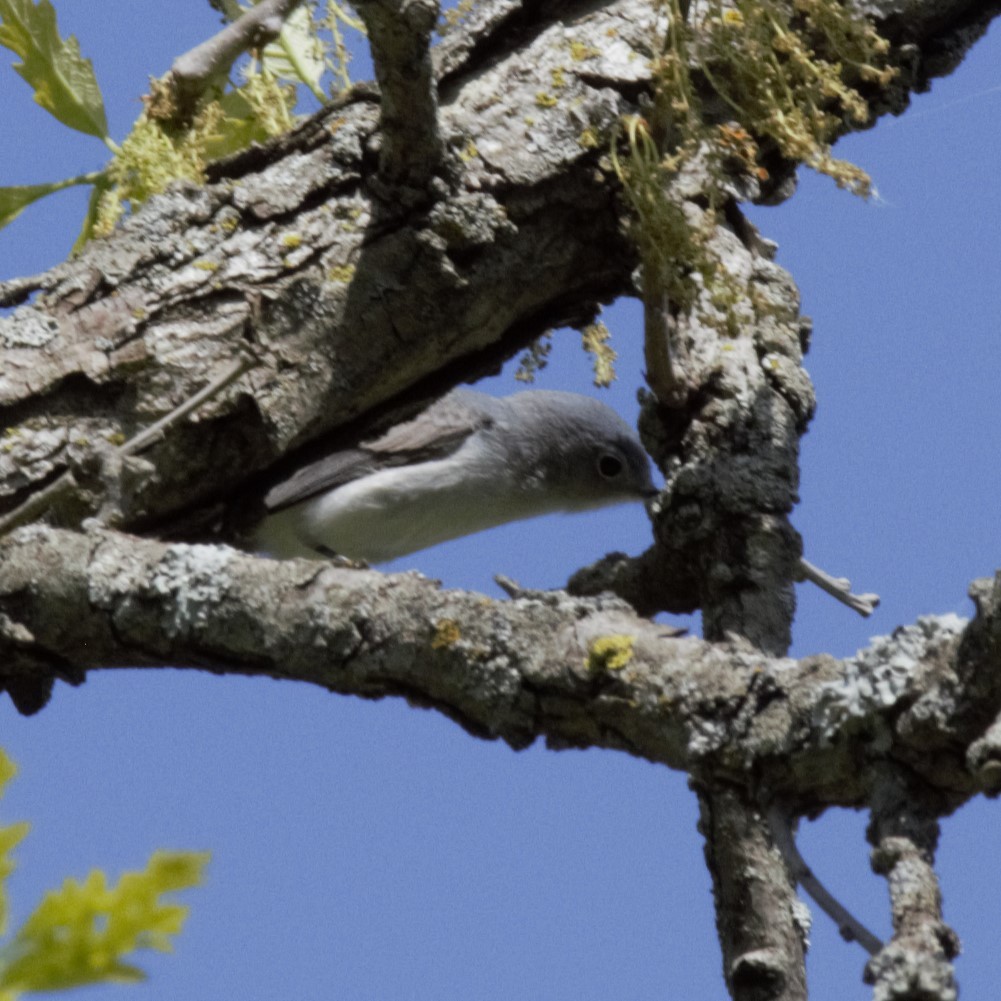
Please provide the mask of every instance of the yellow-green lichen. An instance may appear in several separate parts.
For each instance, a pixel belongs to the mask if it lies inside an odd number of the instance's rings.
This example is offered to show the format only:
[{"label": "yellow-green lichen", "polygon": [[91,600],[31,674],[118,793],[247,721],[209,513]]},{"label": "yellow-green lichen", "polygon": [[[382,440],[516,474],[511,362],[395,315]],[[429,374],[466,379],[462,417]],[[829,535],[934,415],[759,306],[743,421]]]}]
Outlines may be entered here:
[{"label": "yellow-green lichen", "polygon": [[578,40],[572,40],[569,44],[571,58],[576,61],[583,61],[601,55],[600,50],[595,47]]},{"label": "yellow-green lichen", "polygon": [[611,634],[606,636],[598,637],[591,641],[588,648],[587,669],[592,672],[615,671],[623,669],[632,661],[635,641],[636,637],[628,634]]},{"label": "yellow-green lichen", "polygon": [[454,646],[461,638],[461,632],[458,623],[451,619],[441,619],[434,625],[434,634],[431,643],[432,649],[440,649]]},{"label": "yellow-green lichen", "polygon": [[550,108],[555,106],[558,102],[556,96],[544,91],[540,91],[536,93],[535,101],[536,105],[543,108]]},{"label": "yellow-green lichen", "polygon": [[330,268],[327,272],[327,279],[332,282],[337,282],[347,284],[352,280],[356,270],[355,266],[351,264],[345,264]]}]

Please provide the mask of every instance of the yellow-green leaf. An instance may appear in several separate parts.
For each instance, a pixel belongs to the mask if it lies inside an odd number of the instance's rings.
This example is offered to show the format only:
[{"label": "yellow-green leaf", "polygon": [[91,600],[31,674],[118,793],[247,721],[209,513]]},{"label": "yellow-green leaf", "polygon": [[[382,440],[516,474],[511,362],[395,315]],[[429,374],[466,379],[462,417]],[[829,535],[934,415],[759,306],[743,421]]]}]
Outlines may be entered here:
[{"label": "yellow-green leaf", "polygon": [[127,961],[129,954],[140,948],[170,949],[172,936],[180,931],[188,908],[162,900],[162,895],[198,884],[208,855],[197,853],[155,852],[145,870],[123,874],[116,886],[109,886],[103,872],[94,869],[82,883],[68,878],[59,890],[50,891],[7,946],[0,950],[0,998],[4,991],[61,990],[96,982],[134,982],[143,978],[142,971]]},{"label": "yellow-green leaf", "polygon": [[103,100],[90,60],[82,57],[75,36],[63,39],[59,36],[55,11],[49,0],[40,0],[37,6],[30,0],[0,0],[0,43],[20,56],[23,61],[13,67],[33,89],[35,101],[65,125],[98,138],[108,138],[108,129]]},{"label": "yellow-green leaf", "polygon": [[284,22],[280,35],[262,50],[262,66],[280,79],[303,82],[320,101],[325,99],[319,83],[325,69],[323,46],[312,27],[309,5],[305,4],[296,9]]},{"label": "yellow-green leaf", "polygon": [[0,187],[0,229],[14,220],[26,207],[35,201],[62,188],[62,184],[58,182],[52,183],[20,186]]}]

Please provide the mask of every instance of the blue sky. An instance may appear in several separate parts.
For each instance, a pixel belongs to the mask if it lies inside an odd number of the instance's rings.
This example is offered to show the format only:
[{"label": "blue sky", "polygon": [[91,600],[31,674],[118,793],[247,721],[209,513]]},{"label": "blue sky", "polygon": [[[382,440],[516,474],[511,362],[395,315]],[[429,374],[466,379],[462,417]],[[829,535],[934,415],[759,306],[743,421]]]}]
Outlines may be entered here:
[{"label": "blue sky", "polygon": [[[193,914],[173,957],[149,956],[147,986],[89,989],[92,997],[368,999],[710,999],[725,996],[694,804],[684,776],[607,752],[520,752],[472,739],[447,720],[398,702],[363,703],[292,684],[164,671],[96,672],[81,689],[58,688],[51,707],[28,721],[1,704],[2,742],[22,768],[2,805],[2,817],[33,821],[11,882],[15,920],[24,916],[45,887],[97,865],[114,872],[141,865],[155,847],[209,849],[214,854],[206,886],[185,895]],[[877,615],[864,622],[814,589],[800,588],[794,652],[844,655],[924,613],[970,612],[965,586],[998,565],[999,397],[1001,294],[1001,78],[1001,30],[996,27],[952,77],[938,82],[903,117],[842,141],[837,150],[870,170],[881,197],[863,204],[808,173],[789,204],[751,213],[795,276],[816,327],[807,364],[817,387],[819,411],[803,444],[802,501],[794,516],[811,560],[884,597]],[[398,561],[456,586],[492,591],[496,571],[535,587],[557,586],[578,567],[615,548],[639,553],[650,539],[641,507],[514,525]],[[61,0],[60,24],[94,61],[116,138],[138,113],[146,79],[213,30],[214,13],[200,0],[168,5],[142,0]],[[966,997],[992,997],[1001,974],[997,937],[1001,878],[993,861],[1001,847],[995,805],[978,800],[944,823],[941,857],[946,913],[965,943],[957,971]],[[5,134],[0,185],[56,179],[99,167],[106,152],[97,141],[66,130],[36,106],[0,52]],[[864,815],[835,811],[804,827],[800,847],[837,895],[882,936],[889,931],[884,887],[868,870]],[[0,278],[38,271],[66,256],[83,210],[80,191],[39,202],[0,235]],[[862,956],[817,915],[808,966],[815,1001],[863,999]],[[605,314],[621,357],[619,383],[602,397],[632,420],[641,365],[641,321],[635,303],[621,303]],[[574,334],[564,333],[537,385],[596,393]],[[501,393],[516,388],[507,373],[488,387]]]}]

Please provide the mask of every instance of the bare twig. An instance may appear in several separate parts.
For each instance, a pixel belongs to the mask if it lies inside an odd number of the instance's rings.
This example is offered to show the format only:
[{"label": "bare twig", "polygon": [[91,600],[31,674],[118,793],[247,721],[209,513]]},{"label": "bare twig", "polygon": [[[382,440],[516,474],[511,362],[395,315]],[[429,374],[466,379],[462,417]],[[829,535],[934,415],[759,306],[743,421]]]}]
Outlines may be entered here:
[{"label": "bare twig", "polygon": [[657,288],[644,292],[644,355],[647,382],[662,405],[674,409],[682,407],[687,399],[692,387],[689,383],[690,374],[687,369],[690,363],[680,336],[678,319],[671,314],[668,296],[664,290]]},{"label": "bare twig", "polygon": [[381,124],[382,130],[379,173],[383,180],[394,185],[402,184],[419,188],[425,186],[439,165],[443,150],[438,120],[438,99],[430,52],[430,39],[437,22],[439,7],[437,0],[355,0],[354,5],[367,29],[377,79],[381,95]]},{"label": "bare twig", "polygon": [[225,372],[200,390],[172,411],[123,444],[119,450],[121,455],[133,455],[139,453],[159,439],[168,428],[192,412],[205,402],[217,395],[246,372],[258,364],[256,357],[246,348],[245,354]]},{"label": "bare twig", "polygon": [[801,580],[812,582],[834,598],[865,617],[871,615],[880,602],[880,596],[873,593],[853,594],[850,589],[851,584],[848,578],[834,578],[801,557],[798,566]]},{"label": "bare twig", "polygon": [[[192,412],[208,400],[217,395],[258,363],[256,358],[248,347],[243,356],[221,375],[165,416],[107,454],[104,459],[114,458],[119,459],[139,453],[161,438],[166,429]],[[38,520],[61,500],[80,488],[80,484],[72,470],[66,470],[44,488],[31,494],[22,504],[0,517],[0,537],[19,527]]]},{"label": "bare twig", "polygon": [[78,485],[72,473],[67,470],[43,488],[31,494],[22,504],[0,517],[0,537],[19,527],[40,519],[57,501],[73,492]]},{"label": "bare twig", "polygon": [[286,19],[303,0],[264,0],[215,35],[177,58],[174,62],[164,81],[173,100],[173,118],[180,122],[190,117],[198,100],[212,81],[227,73],[235,60],[248,49],[263,46],[278,36]]},{"label": "bare twig", "polygon": [[797,848],[788,815],[776,805],[767,812],[773,840],[783,856],[791,876],[835,923],[842,938],[848,941],[856,941],[871,955],[875,955],[883,947],[883,943],[834,898],[813,873]]}]

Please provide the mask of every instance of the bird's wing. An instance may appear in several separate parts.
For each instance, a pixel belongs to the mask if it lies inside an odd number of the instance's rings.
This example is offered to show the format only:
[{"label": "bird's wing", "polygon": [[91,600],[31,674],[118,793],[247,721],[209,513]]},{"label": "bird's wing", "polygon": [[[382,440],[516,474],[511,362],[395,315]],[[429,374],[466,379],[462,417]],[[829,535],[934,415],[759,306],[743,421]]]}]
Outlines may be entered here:
[{"label": "bird's wing", "polygon": [[379,464],[373,462],[371,454],[358,448],[336,452],[298,470],[288,479],[276,485],[266,495],[263,502],[271,513],[298,503],[318,494],[344,484],[376,470]]},{"label": "bird's wing", "polygon": [[453,453],[469,435],[492,423],[494,409],[497,402],[476,392],[456,390],[437,401],[415,418],[390,428],[381,437],[362,446],[364,450],[385,457],[404,456],[406,462],[421,461],[444,456]]},{"label": "bird's wing", "polygon": [[359,447],[336,452],[298,470],[287,480],[274,486],[265,497],[265,506],[272,512],[288,507],[382,469],[442,458],[455,452],[471,434],[492,422],[489,402],[482,402],[481,394],[457,390],[438,401],[415,418],[391,428],[380,437]]}]

